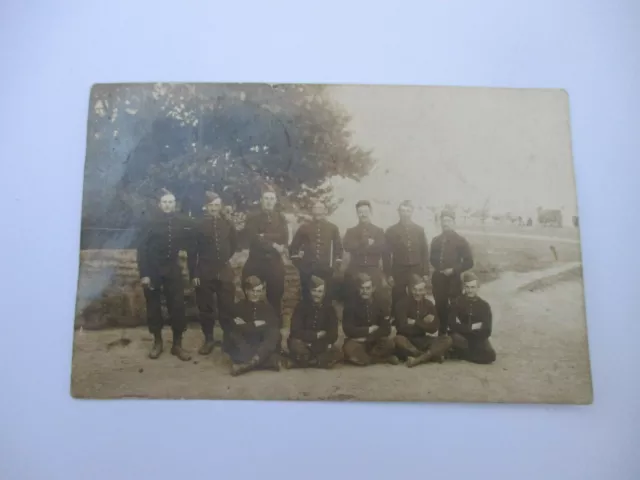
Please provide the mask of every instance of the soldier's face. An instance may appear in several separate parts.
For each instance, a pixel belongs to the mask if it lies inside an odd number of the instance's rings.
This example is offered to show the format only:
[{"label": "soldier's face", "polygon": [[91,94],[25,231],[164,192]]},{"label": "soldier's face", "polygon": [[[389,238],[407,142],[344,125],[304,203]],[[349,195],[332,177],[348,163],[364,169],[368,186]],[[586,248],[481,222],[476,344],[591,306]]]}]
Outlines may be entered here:
[{"label": "soldier's face", "polygon": [[162,212],[167,213],[171,213],[175,211],[176,207],[176,198],[172,195],[164,195],[160,200],[159,205]]},{"label": "soldier's face", "polygon": [[452,231],[455,225],[454,221],[451,217],[445,216],[441,218],[441,226],[443,231]]},{"label": "soldier's face", "polygon": [[310,290],[312,300],[313,300],[314,304],[320,304],[323,300],[325,296],[325,288],[324,284]]},{"label": "soldier's face", "polygon": [[413,285],[411,289],[412,294],[415,300],[421,300],[425,298],[426,296],[426,284],[424,282]]},{"label": "soldier's face", "polygon": [[369,223],[370,221],[371,214],[371,210],[368,206],[364,205],[366,206],[360,206],[357,210],[357,214],[358,218],[361,223]]},{"label": "soldier's face", "polygon": [[474,297],[477,295],[478,287],[478,282],[475,280],[471,281],[464,284],[464,292],[466,296],[470,297]]},{"label": "soldier's face", "polygon": [[359,290],[361,298],[365,300],[369,300],[372,296],[374,291],[374,289],[372,281],[369,281],[362,283]]},{"label": "soldier's face", "polygon": [[324,205],[325,204],[317,203],[313,205],[312,210],[312,215],[314,219],[319,220],[324,219],[326,215],[326,210]]},{"label": "soldier's face", "polygon": [[247,298],[250,302],[255,303],[259,301],[262,298],[264,287],[263,285],[259,285],[257,286],[252,288],[248,288],[246,291]]},{"label": "soldier's face", "polygon": [[407,206],[401,206],[399,209],[399,216],[402,221],[408,221],[412,218],[413,210],[411,207]]},{"label": "soldier's face", "polygon": [[206,203],[205,209],[206,207],[206,212],[210,215],[216,215],[220,213],[222,209],[222,203],[220,199],[217,199],[212,202],[207,204]]},{"label": "soldier's face", "polygon": [[261,203],[262,207],[266,210],[273,210],[275,206],[276,202],[276,197],[275,193],[271,192],[267,192],[262,195]]}]

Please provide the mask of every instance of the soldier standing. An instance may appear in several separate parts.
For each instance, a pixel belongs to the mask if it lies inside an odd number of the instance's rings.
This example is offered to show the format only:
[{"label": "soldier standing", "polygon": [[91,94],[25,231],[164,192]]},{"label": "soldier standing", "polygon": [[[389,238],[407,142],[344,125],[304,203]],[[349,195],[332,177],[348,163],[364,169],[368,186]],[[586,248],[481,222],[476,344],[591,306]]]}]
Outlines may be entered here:
[{"label": "soldier standing", "polygon": [[455,213],[449,210],[444,210],[441,214],[440,220],[442,233],[434,238],[431,245],[430,262],[434,269],[432,276],[432,286],[435,303],[440,323],[439,335],[446,335],[448,331],[449,310],[451,301],[460,295],[462,291],[461,278],[462,273],[472,268],[474,264],[471,249],[466,239],[454,231]]},{"label": "soldier standing", "polygon": [[398,364],[399,360],[394,354],[395,345],[394,340],[390,338],[391,328],[387,303],[381,301],[379,296],[375,295],[375,287],[371,277],[362,273],[356,277],[358,292],[357,298],[345,304],[343,316],[343,329],[346,337],[344,342],[343,349],[345,359],[351,363],[362,366],[378,363]]},{"label": "soldier standing", "polygon": [[204,336],[204,342],[198,353],[202,355],[207,355],[211,353],[214,347],[213,331],[215,322],[214,309],[214,294],[217,298],[217,310],[219,321],[225,335],[231,326],[235,297],[235,288],[233,271],[229,263],[237,248],[237,236],[235,228],[231,222],[222,215],[222,203],[220,198],[215,192],[206,192],[206,216],[196,223],[193,246],[193,252],[189,254],[188,259],[189,271],[196,294],[196,302],[198,307],[201,326]]},{"label": "soldier standing", "polygon": [[161,355],[163,348],[161,331],[163,324],[161,309],[161,295],[165,297],[173,333],[173,344],[170,352],[185,362],[192,358],[182,347],[182,337],[186,328],[183,278],[179,260],[179,250],[189,250],[192,239],[192,230],[190,220],[176,212],[176,200],[174,194],[163,188],[159,201],[160,213],[152,219],[143,227],[137,253],[137,261],[146,302],[148,325],[149,331],[154,335],[154,342],[149,354],[149,358],[156,359]]},{"label": "soldier standing", "polygon": [[299,271],[300,279],[300,286],[303,299],[310,300],[310,279],[314,275],[323,279],[325,284],[325,294],[328,300],[333,299],[333,277],[335,270],[339,269],[342,261],[343,249],[338,227],[332,223],[326,220],[326,207],[322,202],[316,201],[312,207],[312,221],[299,227],[293,238],[289,249],[290,257]]},{"label": "soldier standing", "polygon": [[418,275],[428,281],[429,275],[429,265],[428,244],[424,229],[413,222],[411,218],[414,210],[412,203],[407,200],[401,203],[398,209],[399,215],[399,222],[386,230],[385,235],[390,255],[383,257],[386,261],[384,267],[388,282],[392,289],[391,315],[395,317],[395,306],[399,300],[407,295],[410,280],[413,275]]},{"label": "soldier standing", "polygon": [[308,284],[310,291],[305,299],[296,305],[291,320],[291,327],[288,342],[290,362],[288,366],[304,368],[308,367],[329,368],[342,359],[341,351],[334,345],[338,338],[338,319],[334,307],[326,295],[326,282],[320,277],[312,276]]},{"label": "soldier standing", "polygon": [[451,338],[453,342],[453,354],[467,361],[480,364],[489,364],[494,362],[496,358],[496,353],[489,340],[492,332],[492,312],[489,304],[477,295],[479,285],[476,275],[471,272],[466,272],[461,276],[464,283],[464,294],[456,299],[451,309],[450,320]]},{"label": "soldier standing", "polygon": [[261,199],[261,211],[246,218],[245,234],[249,242],[249,256],[242,272],[243,280],[251,276],[256,276],[266,283],[266,296],[281,322],[281,304],[284,291],[284,284],[285,272],[282,254],[286,252],[289,241],[289,234],[287,222],[283,214],[274,210],[277,200],[275,192],[269,189],[263,192]]},{"label": "soldier standing", "polygon": [[384,282],[381,267],[382,258],[387,254],[385,237],[383,229],[371,223],[372,208],[370,202],[366,200],[357,201],[356,208],[359,224],[346,230],[343,243],[344,249],[351,255],[344,280],[345,286],[346,302],[358,297],[359,290],[356,279],[359,273],[366,273],[371,279],[379,294]]}]

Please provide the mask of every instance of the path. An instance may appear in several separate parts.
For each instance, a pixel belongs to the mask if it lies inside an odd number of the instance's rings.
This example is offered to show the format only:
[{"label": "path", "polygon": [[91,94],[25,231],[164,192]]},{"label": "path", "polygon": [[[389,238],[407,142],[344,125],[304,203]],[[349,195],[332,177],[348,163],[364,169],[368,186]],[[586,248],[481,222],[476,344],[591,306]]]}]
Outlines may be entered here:
[{"label": "path", "polygon": [[546,236],[530,234],[500,233],[502,232],[491,232],[472,230],[457,230],[458,233],[469,236],[487,236],[507,238],[511,238],[546,241],[550,242],[561,243],[580,244],[579,239],[564,238],[555,236]]}]

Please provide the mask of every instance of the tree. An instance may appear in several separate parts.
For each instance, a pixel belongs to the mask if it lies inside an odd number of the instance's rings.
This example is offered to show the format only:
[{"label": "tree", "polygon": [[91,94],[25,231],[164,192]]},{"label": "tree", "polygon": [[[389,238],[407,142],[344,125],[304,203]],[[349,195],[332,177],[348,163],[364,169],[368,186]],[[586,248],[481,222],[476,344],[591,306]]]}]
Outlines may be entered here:
[{"label": "tree", "polygon": [[183,211],[198,214],[201,210],[205,190],[212,188],[238,211],[245,211],[259,199],[261,185],[268,184],[278,190],[284,208],[294,210],[307,207],[311,197],[320,197],[331,209],[336,207],[327,178],[336,175],[357,179],[367,174],[373,164],[370,153],[353,145],[348,127],[350,118],[342,109],[330,102],[322,86],[248,84],[242,85],[156,84],[95,86],[92,92],[85,179],[84,204],[85,220],[90,224],[132,224],[148,211],[155,191],[163,187],[173,190]]}]

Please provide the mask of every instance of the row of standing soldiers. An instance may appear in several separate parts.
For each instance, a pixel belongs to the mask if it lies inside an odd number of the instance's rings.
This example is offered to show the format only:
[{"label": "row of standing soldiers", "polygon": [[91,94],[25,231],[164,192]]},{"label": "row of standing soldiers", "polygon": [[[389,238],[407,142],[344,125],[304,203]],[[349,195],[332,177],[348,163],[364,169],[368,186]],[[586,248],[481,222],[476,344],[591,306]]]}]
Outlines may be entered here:
[{"label": "row of standing soldiers", "polygon": [[[181,343],[186,326],[183,283],[178,253],[186,250],[189,275],[194,287],[204,341],[198,353],[206,355],[214,350],[214,324],[217,317],[223,332],[223,349],[233,361],[232,375],[255,369],[279,369],[283,352],[280,347],[282,320],[281,307],[285,286],[284,255],[288,255],[299,272],[302,297],[292,314],[285,365],[291,367],[330,367],[342,359],[357,365],[406,361],[408,366],[456,356],[478,363],[492,363],[496,355],[489,341],[493,321],[489,304],[477,295],[478,280],[472,272],[473,258],[468,242],[452,229],[456,218],[451,211],[443,211],[441,217],[442,234],[434,238],[430,249],[423,229],[412,221],[413,206],[407,200],[398,207],[400,221],[385,231],[371,223],[372,206],[367,200],[356,203],[359,224],[348,229],[342,240],[337,227],[326,220],[326,207],[319,201],[312,206],[312,220],[299,228],[290,243],[286,218],[274,209],[277,200],[275,192],[268,190],[262,194],[260,212],[247,217],[243,233],[249,242],[249,255],[242,271],[242,289],[246,297],[236,303],[234,274],[229,261],[238,249],[238,233],[231,221],[223,215],[221,198],[213,192],[207,192],[206,216],[194,221],[175,212],[176,198],[166,190],[159,199],[160,214],[145,225],[139,243],[137,260],[146,299],[148,326],[155,339],[149,357],[156,359],[163,352],[161,298],[165,298],[173,334],[172,354],[185,361],[192,359]],[[342,323],[345,339],[342,349],[337,349],[338,321],[333,300],[341,300],[344,306]],[[341,282],[340,276],[344,250],[351,256]],[[426,297],[429,282],[432,286],[435,305]],[[396,326],[397,336],[391,337],[391,325]],[[389,286],[391,290],[390,302],[386,294]]]}]

